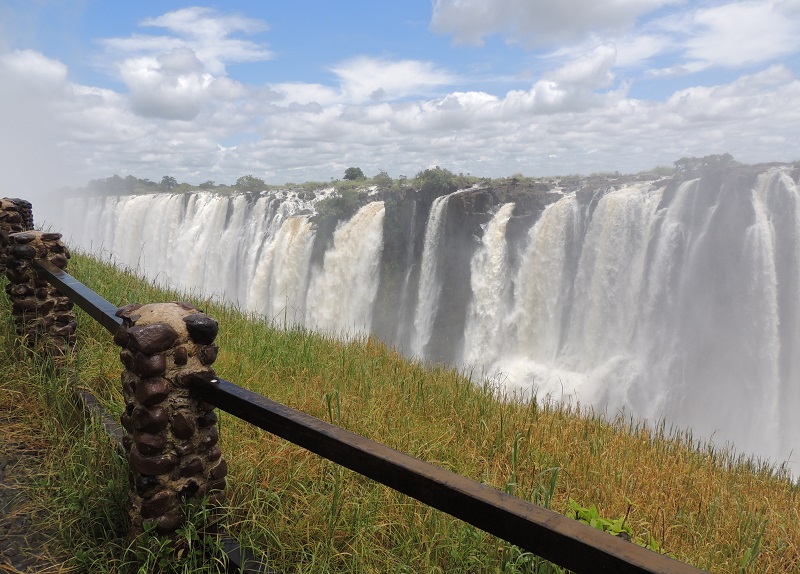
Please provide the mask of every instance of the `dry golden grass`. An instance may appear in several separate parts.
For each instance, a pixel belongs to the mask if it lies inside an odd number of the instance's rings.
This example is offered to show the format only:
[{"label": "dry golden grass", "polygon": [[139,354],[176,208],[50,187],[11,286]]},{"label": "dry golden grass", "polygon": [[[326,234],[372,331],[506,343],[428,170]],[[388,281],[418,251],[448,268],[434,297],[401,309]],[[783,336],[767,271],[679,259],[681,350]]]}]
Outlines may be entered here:
[{"label": "dry golden grass", "polygon": [[[643,543],[652,538],[667,554],[713,572],[782,573],[800,571],[800,519],[797,484],[777,470],[695,441],[688,432],[647,425],[621,415],[613,420],[580,406],[563,406],[541,399],[522,401],[501,394],[492,382],[475,383],[461,373],[442,367],[423,368],[371,339],[347,343],[297,330],[283,331],[206,300],[199,305],[220,322],[218,374],[239,385],[407,453],[560,512],[569,513],[569,498],[584,506],[596,505],[604,518],[624,517]],[[220,416],[223,451],[230,465],[230,527],[240,538],[265,552],[276,568],[288,572],[546,572],[552,570],[505,543],[227,415]],[[83,380],[113,411],[120,412],[119,363],[109,336],[83,318],[80,351],[76,359]],[[114,303],[166,301],[177,297],[143,284],[134,276],[78,256],[71,263],[71,273]]]}]

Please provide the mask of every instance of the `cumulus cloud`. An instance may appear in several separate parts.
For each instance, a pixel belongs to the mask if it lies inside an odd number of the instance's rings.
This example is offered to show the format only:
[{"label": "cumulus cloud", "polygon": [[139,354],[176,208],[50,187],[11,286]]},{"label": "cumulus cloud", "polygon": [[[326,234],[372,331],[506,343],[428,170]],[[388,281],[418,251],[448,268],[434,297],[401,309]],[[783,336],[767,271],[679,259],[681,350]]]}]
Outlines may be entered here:
[{"label": "cumulus cloud", "polygon": [[[348,165],[358,165],[369,175],[385,168],[392,175],[411,175],[434,162],[453,170],[495,177],[516,172],[541,175],[614,170],[633,171],[671,162],[682,156],[729,152],[742,161],[789,160],[800,146],[800,109],[790,103],[800,101],[800,81],[788,66],[772,65],[727,82],[686,87],[661,99],[642,100],[629,96],[629,68],[642,69],[669,50],[683,58],[673,62],[676,67],[691,62],[725,62],[699,39],[727,26],[713,23],[706,8],[686,12],[682,28],[666,17],[606,42],[594,39],[537,57],[537,64],[546,69],[524,84],[493,93],[432,61],[358,56],[328,66],[334,77],[329,83],[282,82],[269,85],[247,85],[228,77],[223,67],[237,58],[232,51],[208,50],[208,38],[225,39],[236,33],[253,33],[243,22],[215,26],[201,21],[214,16],[203,9],[177,12],[147,21],[168,32],[161,36],[133,36],[105,43],[126,88],[118,91],[70,82],[67,65],[32,50],[0,54],[0,148],[4,173],[19,173],[18,182],[31,181],[59,164],[74,170],[67,182],[76,183],[116,173],[158,179],[166,173],[195,184],[209,179],[228,183],[248,172],[270,181],[327,180]],[[253,57],[266,57],[264,46],[255,45]],[[766,47],[758,58],[770,58]],[[738,9],[752,8],[752,3],[742,3]]]},{"label": "cumulus cloud", "polygon": [[120,73],[123,80],[128,87],[133,110],[141,115],[174,119],[190,120],[197,116],[207,96],[209,86],[215,81],[211,74],[204,72],[202,64],[192,51],[187,48],[180,48],[156,58],[133,58],[125,60],[120,66]]},{"label": "cumulus cloud", "polygon": [[452,84],[457,80],[456,76],[439,68],[432,63],[413,60],[404,60],[396,61],[362,56],[341,63],[331,68],[340,80],[342,93],[349,101],[360,102],[369,100],[400,99],[408,96],[428,93],[433,89]]},{"label": "cumulus cloud", "polygon": [[556,2],[545,0],[434,0],[431,27],[437,32],[453,36],[456,42],[482,46],[485,37],[496,33],[506,37],[508,41],[521,44],[527,47],[541,46],[553,43],[576,42],[590,34],[609,33],[619,34],[632,26],[639,17],[679,0],[612,0],[601,2],[593,0],[563,0]]},{"label": "cumulus cloud", "polygon": [[217,75],[225,73],[225,64],[231,62],[238,63],[264,61],[274,58],[272,52],[262,44],[233,36],[238,33],[254,34],[268,30],[267,25],[260,21],[236,15],[224,15],[210,8],[190,7],[165,14],[159,17],[147,19],[141,22],[141,26],[163,28],[172,33],[171,36],[157,36],[138,34],[125,38],[111,38],[103,40],[102,44],[112,51],[129,56],[155,56],[181,48],[190,48],[210,73]]},{"label": "cumulus cloud", "polygon": [[689,67],[704,68],[712,66],[737,67],[765,62],[796,52],[800,45],[800,15],[788,2],[767,2],[760,1],[727,4],[697,11],[693,17],[694,31],[686,43],[686,57],[690,62]]},{"label": "cumulus cloud", "polygon": [[243,97],[247,92],[244,87],[226,76],[226,63],[262,61],[272,59],[272,53],[261,44],[233,36],[238,33],[253,34],[266,30],[267,26],[262,22],[236,15],[223,15],[209,8],[189,7],[142,21],[141,26],[162,28],[173,34],[156,36],[137,34],[124,38],[111,38],[101,41],[111,57],[116,57],[115,65],[122,80],[128,87],[132,109],[143,116],[182,120],[190,120],[196,117],[209,100]]}]

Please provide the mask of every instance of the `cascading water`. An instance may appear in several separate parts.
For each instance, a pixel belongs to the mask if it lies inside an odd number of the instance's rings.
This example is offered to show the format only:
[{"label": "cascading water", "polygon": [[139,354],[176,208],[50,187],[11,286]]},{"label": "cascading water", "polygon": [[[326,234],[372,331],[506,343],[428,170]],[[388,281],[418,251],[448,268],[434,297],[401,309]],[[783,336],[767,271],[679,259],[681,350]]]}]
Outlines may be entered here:
[{"label": "cascading water", "polygon": [[471,262],[471,284],[473,296],[468,313],[465,335],[464,360],[469,364],[491,364],[495,362],[500,351],[505,347],[503,326],[499,320],[507,314],[508,299],[510,292],[509,261],[508,248],[506,240],[506,228],[516,206],[512,202],[502,206],[486,227],[482,240],[482,246],[474,255]]},{"label": "cascading water", "polygon": [[348,336],[354,336],[367,333],[371,327],[373,306],[378,286],[380,259],[383,246],[383,224],[385,209],[383,202],[373,202],[361,208],[350,221],[340,226],[334,234],[332,247],[325,254],[323,267],[313,270],[307,297],[306,325]]},{"label": "cascading water", "polygon": [[426,346],[430,340],[436,308],[441,290],[441,285],[436,275],[439,250],[444,222],[445,209],[450,195],[437,197],[432,204],[426,228],[418,292],[418,302],[414,317],[414,334],[411,344],[411,351],[415,356],[422,357]]},{"label": "cascading water", "polygon": [[314,234],[313,226],[308,215],[288,217],[282,224],[273,241],[269,243],[256,265],[253,277],[250,283],[247,301],[247,308],[288,326],[304,323],[304,312]]},{"label": "cascading water", "polygon": [[[590,213],[591,203],[571,195],[550,206],[531,230],[528,248],[516,279],[514,305],[506,327],[516,335],[517,345],[495,349],[494,369],[508,373],[510,381],[521,388],[562,398],[569,397],[613,412],[624,408],[635,415],[691,427],[699,436],[733,442],[738,449],[786,460],[800,430],[797,419],[781,412],[781,396],[796,398],[799,379],[795,360],[786,358],[795,343],[800,282],[795,272],[782,287],[793,295],[778,298],[778,269],[785,264],[776,257],[776,221],[792,220],[793,245],[789,249],[793,261],[800,257],[796,242],[798,185],[779,171],[760,175],[751,191],[703,185],[701,179],[685,182],[673,190],[638,184],[604,194]],[[779,327],[783,316],[794,318],[793,339],[780,338]],[[778,194],[792,198],[782,205],[769,199]],[[782,358],[787,376],[780,375]],[[784,211],[789,203],[791,216]]]},{"label": "cascading water", "polygon": [[[464,227],[478,196],[463,191],[434,199],[429,212],[404,211],[427,221],[423,238],[403,227],[392,236],[410,244],[393,250],[398,261],[384,261],[384,221],[389,230],[389,201],[366,204],[348,221],[340,222],[333,236],[320,237],[313,216],[315,203],[289,191],[228,196],[206,193],[75,199],[65,202],[65,212],[47,222],[65,232],[65,239],[85,249],[110,251],[119,263],[134,266],[151,278],[206,295],[217,295],[276,320],[351,335],[367,333],[380,312],[392,344],[410,343],[411,354],[426,359],[434,347],[449,349],[475,372],[499,373],[511,388],[590,404],[613,413],[624,408],[634,416],[690,427],[696,435],[720,443],[732,441],[739,451],[753,452],[781,463],[800,446],[800,421],[794,412],[800,403],[800,194],[795,170],[780,168],[709,174],[685,181],[635,182],[556,195],[532,217],[517,217],[521,204],[496,205],[492,213],[480,212],[476,227]],[[470,248],[470,272],[453,275],[455,248]],[[442,321],[460,317],[465,323],[459,339],[441,328]],[[379,289],[382,266],[393,269]],[[470,288],[454,293],[465,277]],[[416,260],[412,243],[423,250]]]}]

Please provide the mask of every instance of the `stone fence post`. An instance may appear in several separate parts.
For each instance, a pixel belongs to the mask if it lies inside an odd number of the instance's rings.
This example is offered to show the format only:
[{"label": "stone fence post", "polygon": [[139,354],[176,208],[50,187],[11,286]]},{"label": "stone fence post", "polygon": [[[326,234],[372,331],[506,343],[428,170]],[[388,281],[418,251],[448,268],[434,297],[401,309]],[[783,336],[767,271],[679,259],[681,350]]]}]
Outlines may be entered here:
[{"label": "stone fence post", "polygon": [[4,263],[5,259],[4,253],[7,247],[7,243],[4,237],[11,234],[34,229],[33,228],[32,206],[29,202],[21,199],[4,198],[0,198],[0,273],[4,273],[5,269]]},{"label": "stone fence post", "polygon": [[6,244],[0,255],[0,262],[9,281],[5,289],[12,302],[12,314],[15,320],[17,334],[23,337],[28,348],[37,352],[43,352],[60,362],[74,346],[76,339],[76,325],[72,302],[48,282],[39,278],[33,263],[33,259],[46,259],[58,268],[65,269],[70,255],[66,246],[60,240],[62,234],[37,231],[23,231],[6,235]]},{"label": "stone fence post", "polygon": [[211,364],[215,361],[218,349],[213,343],[218,329],[217,322],[187,303],[132,304],[117,310],[124,322],[113,339],[122,348],[120,358],[125,367],[122,382],[126,408],[120,420],[127,433],[123,441],[131,468],[133,488],[130,497],[131,537],[143,533],[145,523],[153,524],[161,534],[173,534],[185,521],[181,503],[188,499],[207,496],[211,507],[224,503],[227,468],[218,444],[219,433],[213,405],[197,400],[190,395],[189,382],[194,376],[215,377]]}]

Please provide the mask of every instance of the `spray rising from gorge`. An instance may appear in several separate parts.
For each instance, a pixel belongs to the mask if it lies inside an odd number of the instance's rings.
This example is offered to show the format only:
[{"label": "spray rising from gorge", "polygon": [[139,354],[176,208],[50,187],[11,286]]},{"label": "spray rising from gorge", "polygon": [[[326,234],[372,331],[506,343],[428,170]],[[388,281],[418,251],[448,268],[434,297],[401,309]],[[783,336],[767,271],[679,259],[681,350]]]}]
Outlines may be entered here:
[{"label": "spray rising from gorge", "polygon": [[411,190],[362,193],[358,209],[339,221],[324,220],[317,208],[333,189],[308,194],[287,190],[225,196],[211,192],[72,198],[56,220],[72,243],[88,250],[110,252],[119,263],[136,266],[150,278],[207,295],[221,297],[286,325],[298,325],[354,335],[368,332],[419,358],[448,361],[488,375],[499,373],[497,381],[514,390],[589,404],[612,413],[622,409],[634,416],[691,428],[695,435],[782,463],[799,444],[800,424],[793,411],[800,402],[800,224],[799,172],[790,166],[723,168],[668,178],[642,177],[523,189],[487,185],[435,194]]}]

